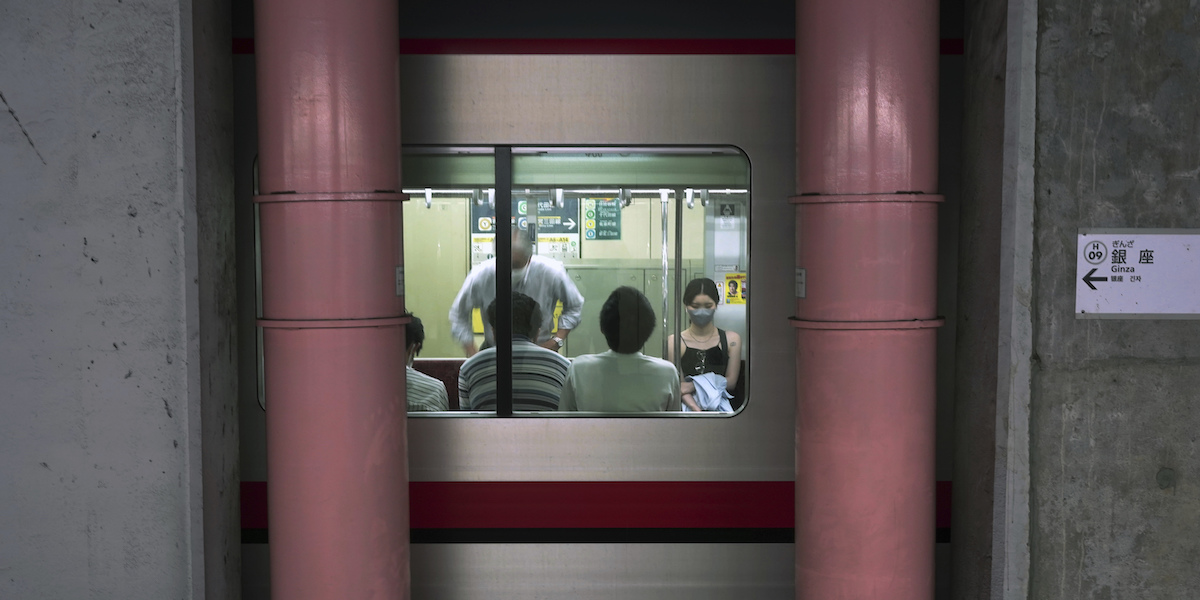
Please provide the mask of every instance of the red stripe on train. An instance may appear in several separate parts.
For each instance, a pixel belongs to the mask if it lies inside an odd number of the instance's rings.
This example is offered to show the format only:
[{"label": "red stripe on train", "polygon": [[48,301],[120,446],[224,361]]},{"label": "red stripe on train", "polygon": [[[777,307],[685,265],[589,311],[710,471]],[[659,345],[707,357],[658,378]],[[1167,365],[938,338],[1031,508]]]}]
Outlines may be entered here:
[{"label": "red stripe on train", "polygon": [[[794,482],[411,482],[410,487],[411,528],[447,529],[492,528],[792,528],[794,521]],[[266,482],[242,482],[242,529],[264,529],[268,527]]]},{"label": "red stripe on train", "polygon": [[[410,487],[411,527],[427,529],[510,528],[794,528],[794,482],[411,482]],[[268,527],[267,482],[241,482],[242,529],[264,529]],[[951,482],[937,482],[937,528],[950,527]]]},{"label": "red stripe on train", "polygon": [[487,482],[469,483],[417,482],[409,485],[412,495],[411,524],[413,528],[788,528],[794,524],[794,484],[790,482]]}]

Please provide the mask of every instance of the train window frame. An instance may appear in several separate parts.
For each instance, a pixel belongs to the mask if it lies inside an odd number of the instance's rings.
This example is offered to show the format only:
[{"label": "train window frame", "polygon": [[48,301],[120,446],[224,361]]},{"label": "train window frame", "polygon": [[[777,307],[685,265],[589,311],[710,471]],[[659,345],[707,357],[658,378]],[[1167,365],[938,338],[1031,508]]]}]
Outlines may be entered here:
[{"label": "train window frame", "polygon": [[[749,218],[753,195],[750,158],[745,151],[734,145],[677,146],[659,145],[610,146],[600,145],[566,145],[544,146],[520,145],[477,145],[469,147],[431,145],[405,147],[402,162],[415,156],[453,158],[490,153],[494,158],[492,178],[486,178],[476,165],[475,182],[451,175],[444,165],[427,169],[438,174],[438,181],[413,181],[408,177],[415,169],[405,168],[404,192],[411,195],[404,208],[430,207],[431,198],[440,191],[469,192],[477,205],[485,199],[494,208],[495,224],[512,220],[513,193],[547,192],[551,197],[574,190],[601,189],[618,192],[626,208],[637,194],[658,195],[660,210],[654,221],[661,226],[661,248],[658,254],[664,271],[675,279],[672,287],[663,279],[662,306],[654,306],[665,361],[668,335],[675,338],[673,365],[680,371],[681,337],[673,334],[687,327],[682,300],[684,281],[694,276],[717,277],[718,273],[741,274],[744,283],[750,280],[752,225]],[[644,155],[672,157],[736,156],[745,170],[736,185],[706,185],[709,181],[661,186],[650,180],[647,185],[613,187],[589,182],[553,181],[553,177],[540,172],[541,180],[521,174],[518,164],[541,157],[572,156],[588,158],[617,155]],[[635,412],[566,411],[514,411],[512,407],[512,377],[497,377],[496,411],[463,410],[412,412],[407,416],[421,418],[664,418],[732,418],[740,414],[751,401],[747,379],[751,364],[748,342],[752,316],[747,295],[740,323],[744,338],[739,386],[743,391],[738,406],[731,412],[657,411]],[[737,200],[745,210],[736,252],[741,257],[731,270],[721,271],[716,258],[711,258],[715,226],[716,197],[722,194],[742,196]],[[685,207],[703,206],[703,219],[700,270],[690,271],[685,267],[683,235]],[[509,317],[497,320],[495,339],[507,339],[511,324],[511,282],[506,278],[496,278],[496,311]],[[509,228],[495,226],[494,245],[497,272],[507,272],[511,267]],[[497,344],[497,373],[511,373],[512,345]],[[454,360],[450,357],[433,359],[417,357],[416,364],[430,360]],[[535,223],[531,236],[538,240],[538,227]],[[722,296],[727,295],[722,282],[718,282]],[[669,222],[674,220],[674,230],[669,232]]]}]

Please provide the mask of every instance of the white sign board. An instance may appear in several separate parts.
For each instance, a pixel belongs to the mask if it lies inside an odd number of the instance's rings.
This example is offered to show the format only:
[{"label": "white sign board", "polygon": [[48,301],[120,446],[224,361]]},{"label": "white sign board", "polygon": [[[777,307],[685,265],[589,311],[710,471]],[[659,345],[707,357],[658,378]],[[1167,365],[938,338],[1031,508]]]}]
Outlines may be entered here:
[{"label": "white sign board", "polygon": [[539,232],[536,253],[540,256],[553,258],[561,261],[565,259],[580,259],[580,245],[578,233],[553,233],[545,234]]},{"label": "white sign board", "polygon": [[487,260],[495,257],[495,235],[491,233],[483,234],[471,233],[471,267],[473,268]]},{"label": "white sign board", "polygon": [[1200,318],[1200,230],[1170,229],[1081,229],[1078,236],[1077,272],[1075,277],[1077,318],[1132,318],[1193,319]]}]

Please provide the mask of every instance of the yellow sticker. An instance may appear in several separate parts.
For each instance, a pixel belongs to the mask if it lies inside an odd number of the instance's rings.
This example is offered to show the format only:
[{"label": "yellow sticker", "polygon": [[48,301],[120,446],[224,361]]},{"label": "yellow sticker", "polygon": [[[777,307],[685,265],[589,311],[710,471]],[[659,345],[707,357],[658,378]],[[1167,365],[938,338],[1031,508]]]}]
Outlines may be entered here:
[{"label": "yellow sticker", "polygon": [[747,278],[747,273],[726,273],[725,278],[725,285],[723,291],[726,304],[745,304],[748,297]]},{"label": "yellow sticker", "polygon": [[478,308],[474,308],[472,311],[472,329],[475,334],[484,334],[484,327],[482,317],[482,311]]}]

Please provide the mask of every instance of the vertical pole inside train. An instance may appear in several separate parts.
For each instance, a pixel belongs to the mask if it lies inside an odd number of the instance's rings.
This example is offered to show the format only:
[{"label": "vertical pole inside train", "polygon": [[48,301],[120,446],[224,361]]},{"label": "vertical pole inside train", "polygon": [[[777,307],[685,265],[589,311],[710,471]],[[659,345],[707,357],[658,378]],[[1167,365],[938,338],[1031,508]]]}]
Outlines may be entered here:
[{"label": "vertical pole inside train", "polygon": [[663,330],[662,343],[662,356],[667,356],[668,335],[670,331],[668,317],[670,304],[669,283],[669,207],[670,190],[659,188],[660,204],[661,238],[661,277],[662,309],[661,318]]},{"label": "vertical pole inside train", "polygon": [[398,7],[394,0],[255,0],[259,164],[259,190],[254,199],[259,209],[264,377],[266,401],[270,561],[272,596],[289,600],[323,600],[347,598],[404,599],[409,597],[409,527],[404,360],[405,323],[399,149]]},{"label": "vertical pole inside train", "polygon": [[[688,276],[683,272],[684,220],[684,195],[683,190],[675,189],[675,231],[674,276],[673,295],[668,304],[673,315],[673,328],[668,332],[664,332],[664,340],[669,333],[673,338],[676,347],[671,349],[669,356],[680,357],[680,350],[679,345],[682,338],[681,334],[683,329],[681,319],[682,286]],[[676,368],[680,368],[678,358]]]},{"label": "vertical pole inside train", "polygon": [[[496,188],[495,205],[496,235],[495,239],[496,259],[496,321],[492,339],[496,349],[496,374],[512,373],[512,322],[511,315],[513,282],[507,274],[512,272],[512,259],[513,235],[527,235],[518,228],[508,225],[513,223],[512,198],[513,176],[511,146],[496,146],[495,151],[495,182]],[[502,417],[511,416],[513,412],[512,391],[512,381],[510,377],[496,377],[496,415]]]},{"label": "vertical pole inside train", "polygon": [[796,439],[796,598],[832,600],[927,600],[933,597],[934,510],[935,330],[943,322],[936,318],[937,162],[938,0],[797,0],[797,93],[796,270],[797,392]]}]

